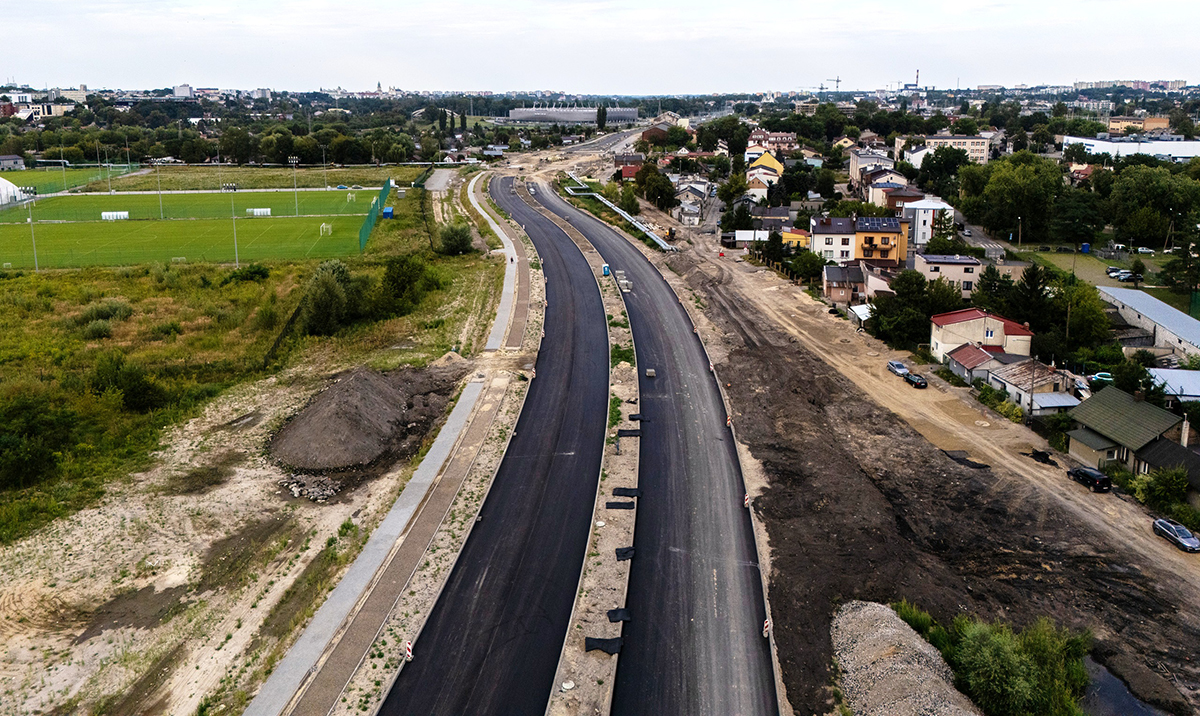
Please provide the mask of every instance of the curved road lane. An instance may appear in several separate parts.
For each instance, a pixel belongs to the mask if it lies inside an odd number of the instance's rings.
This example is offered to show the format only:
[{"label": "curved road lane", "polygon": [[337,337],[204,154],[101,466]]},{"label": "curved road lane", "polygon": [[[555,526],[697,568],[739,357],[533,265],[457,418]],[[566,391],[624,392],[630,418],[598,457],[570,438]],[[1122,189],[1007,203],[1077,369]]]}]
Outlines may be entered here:
[{"label": "curved road lane", "polygon": [[507,191],[512,179],[493,181],[495,201],[525,226],[540,255],[548,285],[545,333],[533,380],[514,435],[477,522],[423,631],[414,643],[415,660],[403,667],[379,713],[391,716],[413,716],[477,714],[542,714],[545,710],[573,604],[587,544],[606,427],[609,364],[605,316],[597,285],[583,255],[562,231]]},{"label": "curved road lane", "polygon": [[[614,270],[624,270],[634,289],[624,297],[636,343],[642,412],[638,510],[627,604],[633,619],[625,623],[612,704],[612,715],[665,714],[759,715],[779,713],[769,643],[761,634],[765,612],[750,513],[743,506],[744,487],[719,390],[698,337],[676,295],[645,257],[611,228],[540,186],[536,197],[551,211],[570,220],[590,241]],[[657,378],[645,378],[645,368],[656,368]]]}]

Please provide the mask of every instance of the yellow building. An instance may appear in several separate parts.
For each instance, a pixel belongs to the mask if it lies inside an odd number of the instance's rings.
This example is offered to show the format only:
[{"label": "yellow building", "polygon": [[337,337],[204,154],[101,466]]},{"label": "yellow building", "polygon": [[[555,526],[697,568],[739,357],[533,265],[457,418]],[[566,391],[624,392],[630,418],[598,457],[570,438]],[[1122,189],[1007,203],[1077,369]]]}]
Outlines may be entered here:
[{"label": "yellow building", "polygon": [[1162,129],[1169,129],[1170,121],[1168,117],[1137,117],[1115,116],[1108,119],[1108,132],[1113,133],[1123,133],[1128,129],[1134,129],[1147,132]]},{"label": "yellow building", "polygon": [[854,259],[886,260],[895,261],[902,267],[907,260],[907,242],[908,228],[906,220],[890,217],[859,217],[855,223]]},{"label": "yellow building", "polygon": [[803,249],[809,249],[811,236],[809,232],[801,229],[794,229],[790,231],[785,231],[781,234],[783,242],[793,252]]},{"label": "yellow building", "polygon": [[768,152],[763,154],[748,167],[748,169],[752,169],[757,166],[765,166],[774,169],[781,177],[784,171],[784,166]]}]

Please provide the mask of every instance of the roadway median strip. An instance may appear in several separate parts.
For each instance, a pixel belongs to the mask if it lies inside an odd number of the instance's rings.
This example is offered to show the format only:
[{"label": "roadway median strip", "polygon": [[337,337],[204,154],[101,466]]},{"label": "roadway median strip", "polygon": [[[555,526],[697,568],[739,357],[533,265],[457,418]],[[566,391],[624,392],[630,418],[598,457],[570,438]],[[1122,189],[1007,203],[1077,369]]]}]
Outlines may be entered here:
[{"label": "roadway median strip", "polygon": [[[635,365],[620,359],[610,370],[610,421],[589,544],[570,621],[547,710],[548,716],[606,713],[610,710],[623,622],[636,617],[624,609],[633,550],[636,502],[632,500],[609,501],[609,497],[641,498],[638,488],[639,437],[618,437],[637,424],[632,417],[640,412],[638,379]],[[559,217],[540,206],[522,187],[517,190],[528,204],[555,223],[580,247],[598,282],[608,321],[609,346],[621,357],[636,355],[623,297],[614,275],[606,275],[603,259],[582,234]],[[620,612],[620,619],[609,618],[614,611]]]}]

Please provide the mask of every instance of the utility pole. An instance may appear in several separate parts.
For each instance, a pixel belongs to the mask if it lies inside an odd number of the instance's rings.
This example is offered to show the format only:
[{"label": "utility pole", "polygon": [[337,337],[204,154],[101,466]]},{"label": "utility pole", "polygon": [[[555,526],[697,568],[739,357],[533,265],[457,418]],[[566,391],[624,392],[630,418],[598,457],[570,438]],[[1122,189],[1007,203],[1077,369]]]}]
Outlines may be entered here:
[{"label": "utility pole", "polygon": [[1022,244],[1022,236],[1023,226],[1022,217],[1018,215],[1018,221],[1019,225],[1018,230],[1018,246],[1020,247]]}]

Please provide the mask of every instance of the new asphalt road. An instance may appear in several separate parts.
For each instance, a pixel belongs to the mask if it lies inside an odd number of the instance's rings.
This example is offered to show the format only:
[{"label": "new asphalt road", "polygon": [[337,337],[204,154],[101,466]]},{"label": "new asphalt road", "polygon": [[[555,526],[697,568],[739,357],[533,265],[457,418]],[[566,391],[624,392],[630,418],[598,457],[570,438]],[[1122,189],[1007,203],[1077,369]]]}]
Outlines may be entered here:
[{"label": "new asphalt road", "polygon": [[[769,642],[762,635],[765,610],[749,511],[743,507],[744,486],[720,394],[701,344],[675,294],[645,257],[604,223],[571,206],[543,186],[536,197],[553,212],[569,219],[591,242],[614,270],[624,270],[634,287],[625,297],[635,342],[639,374],[642,422],[635,546],[626,606],[631,610],[632,620],[625,622],[611,714],[713,714],[746,716],[778,713]],[[646,368],[654,368],[658,377],[645,378]]]},{"label": "new asphalt road", "polygon": [[605,316],[599,292],[588,264],[573,242],[556,226],[509,193],[512,178],[492,181],[494,200],[525,227],[538,250],[547,281],[546,334],[536,364],[536,373],[513,437],[476,524],[425,627],[414,644],[415,660],[403,667],[380,712],[389,716],[485,714],[541,714],[545,711],[571,612],[589,534],[606,426],[609,363]]}]

